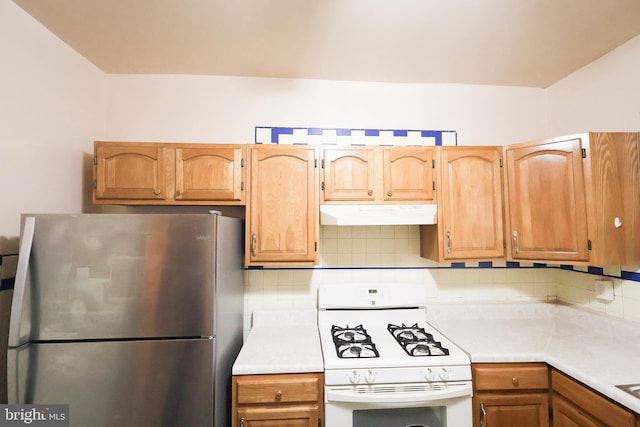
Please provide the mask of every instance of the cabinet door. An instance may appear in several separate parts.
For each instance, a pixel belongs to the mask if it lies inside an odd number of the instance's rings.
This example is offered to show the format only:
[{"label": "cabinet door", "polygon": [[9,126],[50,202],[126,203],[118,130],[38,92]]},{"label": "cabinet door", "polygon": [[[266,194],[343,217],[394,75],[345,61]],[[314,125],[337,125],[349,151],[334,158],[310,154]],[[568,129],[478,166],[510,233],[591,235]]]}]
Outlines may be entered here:
[{"label": "cabinet door", "polygon": [[559,396],[554,394],[552,398],[553,416],[553,427],[606,427],[606,425],[598,421],[582,411],[575,405]]},{"label": "cabinet door", "polygon": [[503,394],[477,393],[474,399],[474,427],[488,426],[493,427],[549,427],[549,410],[548,397],[546,393],[514,394]]},{"label": "cabinet door", "polygon": [[96,141],[95,148],[95,187],[94,196],[96,200],[107,199],[117,199],[162,200],[167,199],[167,191],[165,177],[165,167],[166,147],[162,145],[148,144],[103,144]]},{"label": "cabinet door", "polygon": [[317,238],[319,226],[319,207],[315,151],[314,147],[300,146],[279,146],[255,146],[250,148],[251,174],[250,202],[248,206],[249,223],[247,237],[247,264],[260,265],[271,263],[315,263],[317,259]]},{"label": "cabinet door", "polygon": [[325,201],[372,201],[376,198],[374,149],[370,148],[328,148],[323,150],[323,197]]},{"label": "cabinet door", "polygon": [[444,259],[479,259],[498,258],[504,256],[503,205],[502,199],[501,152],[498,148],[457,148],[443,148],[441,152],[439,193],[440,225],[440,238],[444,246],[442,253]]},{"label": "cabinet door", "polygon": [[508,246],[512,260],[588,261],[587,222],[581,139],[577,138],[506,149],[507,166],[508,208],[508,218],[510,226],[510,235]]},{"label": "cabinet door", "polygon": [[186,200],[233,201],[240,202],[244,200],[244,148],[240,146],[210,146],[204,147],[176,147],[176,200]]},{"label": "cabinet door", "polygon": [[408,148],[395,147],[383,149],[383,167],[384,201],[408,201],[425,202],[434,200],[434,187],[433,170],[434,148],[426,147],[414,147]]},{"label": "cabinet door", "polygon": [[237,416],[239,427],[317,427],[319,424],[319,411],[317,405],[296,405],[285,407],[249,407],[238,409]]}]

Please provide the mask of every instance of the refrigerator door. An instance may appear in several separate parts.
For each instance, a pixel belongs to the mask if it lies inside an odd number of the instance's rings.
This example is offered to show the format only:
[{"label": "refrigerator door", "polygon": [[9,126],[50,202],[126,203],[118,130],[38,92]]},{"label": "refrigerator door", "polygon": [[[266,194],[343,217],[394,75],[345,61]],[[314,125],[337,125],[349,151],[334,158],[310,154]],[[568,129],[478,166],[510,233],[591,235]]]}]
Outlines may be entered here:
[{"label": "refrigerator door", "polygon": [[89,214],[67,215],[48,214],[43,215],[23,215],[23,225],[29,217],[35,217],[35,229],[25,283],[26,291],[17,293],[25,296],[21,304],[14,304],[12,318],[21,318],[20,337],[33,341],[175,337],[214,337],[214,299],[216,215],[106,214]]},{"label": "refrigerator door", "polygon": [[9,403],[42,404],[69,404],[70,427],[116,427],[129,426],[144,427],[211,426],[213,422],[213,363],[215,338],[203,339],[29,344],[16,349],[10,349],[8,355],[9,365],[16,370],[9,373]]}]

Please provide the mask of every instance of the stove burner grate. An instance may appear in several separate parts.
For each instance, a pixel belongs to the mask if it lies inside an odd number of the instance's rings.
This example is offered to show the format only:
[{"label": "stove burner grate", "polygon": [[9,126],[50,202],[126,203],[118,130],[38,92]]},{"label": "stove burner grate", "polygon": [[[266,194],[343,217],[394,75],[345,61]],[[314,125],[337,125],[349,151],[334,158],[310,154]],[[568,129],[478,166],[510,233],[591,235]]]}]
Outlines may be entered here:
[{"label": "stove burner grate", "polygon": [[370,336],[361,324],[352,328],[347,325],[343,327],[332,325],[331,332],[336,351],[339,358],[372,358],[379,357],[379,353]]},{"label": "stove burner grate", "polygon": [[424,328],[420,327],[416,324],[407,327],[404,323],[400,326],[389,324],[387,328],[398,343],[409,356],[444,356],[449,354],[449,349],[442,347],[441,342],[435,341],[432,334],[427,333]]}]

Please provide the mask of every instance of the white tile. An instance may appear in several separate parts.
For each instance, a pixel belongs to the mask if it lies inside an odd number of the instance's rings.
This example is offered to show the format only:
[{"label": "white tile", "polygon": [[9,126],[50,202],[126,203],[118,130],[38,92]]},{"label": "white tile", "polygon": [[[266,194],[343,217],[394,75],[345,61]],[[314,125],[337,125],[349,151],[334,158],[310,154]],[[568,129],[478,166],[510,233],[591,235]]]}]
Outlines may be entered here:
[{"label": "white tile", "polygon": [[272,132],[271,128],[256,128],[256,143],[266,144],[270,144],[271,142],[271,138]]}]

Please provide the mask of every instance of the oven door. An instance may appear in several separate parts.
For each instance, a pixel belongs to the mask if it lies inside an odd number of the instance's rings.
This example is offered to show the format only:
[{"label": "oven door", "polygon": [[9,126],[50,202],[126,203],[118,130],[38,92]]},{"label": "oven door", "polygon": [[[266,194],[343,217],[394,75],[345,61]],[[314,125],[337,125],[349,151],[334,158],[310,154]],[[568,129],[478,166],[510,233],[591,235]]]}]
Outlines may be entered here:
[{"label": "oven door", "polygon": [[460,383],[448,384],[446,388],[437,390],[429,389],[423,385],[390,384],[365,386],[325,386],[325,414],[327,426],[356,427],[472,427],[472,387],[470,381]]}]

